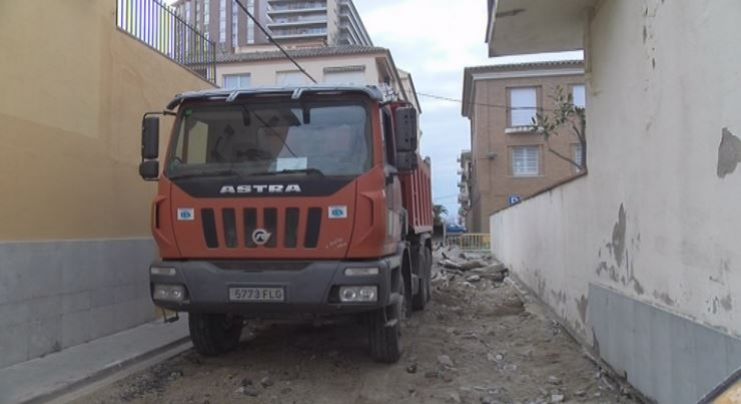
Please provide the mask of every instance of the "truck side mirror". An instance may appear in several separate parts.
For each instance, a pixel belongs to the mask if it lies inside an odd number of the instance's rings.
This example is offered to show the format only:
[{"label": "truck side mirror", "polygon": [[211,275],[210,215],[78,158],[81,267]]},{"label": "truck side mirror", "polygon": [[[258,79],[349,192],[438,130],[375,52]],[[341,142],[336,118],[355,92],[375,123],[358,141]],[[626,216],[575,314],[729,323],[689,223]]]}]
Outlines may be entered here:
[{"label": "truck side mirror", "polygon": [[158,158],[159,144],[159,117],[148,116],[148,117],[143,118],[142,125],[142,133],[141,156],[143,160],[156,159]]},{"label": "truck side mirror", "polygon": [[149,116],[145,116],[142,121],[141,148],[141,156],[142,160],[139,166],[139,175],[145,180],[156,180],[159,176],[159,162],[157,161],[159,149],[159,117]]},{"label": "truck side mirror", "polygon": [[417,126],[417,111],[412,107],[401,107],[394,110],[395,126],[394,130],[395,136],[395,141],[397,152],[412,152],[412,154],[416,154],[417,148],[418,133]]},{"label": "truck side mirror", "polygon": [[399,172],[402,173],[413,171],[417,169],[419,164],[418,157],[416,151],[410,152],[397,152],[396,157],[396,167]]},{"label": "truck side mirror", "polygon": [[157,180],[159,176],[159,162],[156,160],[145,160],[140,163],[139,168],[139,173],[141,177],[145,180],[151,181],[153,180]]}]

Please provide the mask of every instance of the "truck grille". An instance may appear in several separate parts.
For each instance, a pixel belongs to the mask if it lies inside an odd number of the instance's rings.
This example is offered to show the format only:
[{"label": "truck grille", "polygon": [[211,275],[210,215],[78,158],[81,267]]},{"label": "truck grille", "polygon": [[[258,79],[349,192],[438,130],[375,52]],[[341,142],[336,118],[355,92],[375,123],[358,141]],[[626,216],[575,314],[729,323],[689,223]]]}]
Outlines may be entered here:
[{"label": "truck grille", "polygon": [[[285,209],[271,208],[246,208],[242,209],[228,208],[217,210],[210,208],[201,209],[201,213],[203,233],[205,243],[208,248],[217,248],[222,244],[227,248],[275,248],[279,246],[287,248],[298,248],[300,241],[304,248],[316,248],[318,244],[321,226],[323,209],[319,207],[304,208],[290,207]],[[272,235],[263,246],[257,245],[253,238],[253,234],[260,227]],[[300,228],[302,215],[306,215],[305,221],[305,227],[302,232]],[[282,227],[279,220],[279,212],[283,215]],[[221,224],[220,229],[217,223]]]}]

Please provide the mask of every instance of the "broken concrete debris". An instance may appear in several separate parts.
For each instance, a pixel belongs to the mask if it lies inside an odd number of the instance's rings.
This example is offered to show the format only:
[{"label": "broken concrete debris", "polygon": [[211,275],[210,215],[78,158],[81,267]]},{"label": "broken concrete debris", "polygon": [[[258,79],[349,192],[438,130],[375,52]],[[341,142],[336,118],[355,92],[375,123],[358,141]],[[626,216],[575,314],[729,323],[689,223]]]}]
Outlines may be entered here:
[{"label": "broken concrete debris", "polygon": [[265,388],[272,386],[274,383],[272,379],[268,376],[266,376],[261,379],[260,384]]},{"label": "broken concrete debris", "polygon": [[[507,274],[507,270],[504,265],[494,259],[487,253],[461,252],[455,247],[442,247],[434,252],[437,264],[433,268],[433,274],[432,281],[433,285],[443,287],[448,287],[451,281],[460,282],[459,284],[468,288],[476,288],[475,284],[481,283],[482,279],[497,283],[503,282]],[[489,282],[485,285],[491,285]],[[496,283],[493,287],[497,287]]]},{"label": "broken concrete debris", "polygon": [[[196,362],[191,353],[169,361],[170,365],[154,373],[149,372],[145,384],[131,378],[120,387],[98,394],[99,399],[90,399],[74,403],[131,401],[122,399],[130,397],[137,402],[174,402],[201,403],[205,400],[215,403],[227,401],[276,403],[339,402],[428,402],[432,403],[539,404],[578,402],[636,403],[635,396],[629,396],[621,390],[621,382],[589,362],[572,339],[539,313],[536,303],[524,303],[512,284],[500,282],[508,275],[504,266],[485,254],[465,252],[462,256],[454,250],[444,249],[449,261],[462,268],[465,260],[481,261],[486,265],[467,270],[446,268],[438,262],[433,267],[433,298],[427,310],[405,320],[406,354],[398,365],[381,368],[366,361],[347,360],[348,349],[362,333],[352,334],[344,341],[343,332],[348,325],[343,323],[317,328],[306,325],[255,326],[258,337],[242,344],[241,349],[228,356]],[[133,385],[133,394],[125,389]]]},{"label": "broken concrete debris", "polygon": [[559,385],[563,382],[558,377],[554,376],[549,376],[548,379],[548,383],[552,384],[553,385]]},{"label": "broken concrete debris", "polygon": [[453,362],[449,356],[447,355],[439,355],[437,359],[439,364],[444,365],[442,366],[452,367],[454,366]]},{"label": "broken concrete debris", "polygon": [[259,396],[259,391],[254,386],[248,385],[250,386],[241,386],[235,391],[236,393],[252,397],[256,397]]}]

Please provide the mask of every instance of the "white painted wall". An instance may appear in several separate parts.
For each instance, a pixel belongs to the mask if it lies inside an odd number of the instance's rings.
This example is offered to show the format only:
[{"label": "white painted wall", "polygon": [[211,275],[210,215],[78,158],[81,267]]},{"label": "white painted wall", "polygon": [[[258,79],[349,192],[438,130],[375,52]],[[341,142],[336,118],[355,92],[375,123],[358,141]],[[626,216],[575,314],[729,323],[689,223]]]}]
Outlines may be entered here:
[{"label": "white painted wall", "polygon": [[[594,283],[731,335],[741,336],[741,167],[721,179],[717,173],[719,150],[723,127],[741,138],[741,53],[735,50],[741,34],[741,5],[735,0],[671,1],[648,0],[640,1],[608,0],[598,3],[588,31],[588,175],[490,217],[493,252],[590,342],[592,334],[578,305],[588,299],[588,283]],[[619,212],[624,207],[625,236],[621,238]],[[615,252],[624,239],[624,250],[618,259]]]}]

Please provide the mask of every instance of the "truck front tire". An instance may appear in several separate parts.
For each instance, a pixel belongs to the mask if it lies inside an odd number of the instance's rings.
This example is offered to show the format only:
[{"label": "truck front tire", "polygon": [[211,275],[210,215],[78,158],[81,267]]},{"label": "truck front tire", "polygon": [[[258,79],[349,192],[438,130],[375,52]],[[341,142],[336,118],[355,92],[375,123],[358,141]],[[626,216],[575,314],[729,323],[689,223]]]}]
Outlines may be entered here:
[{"label": "truck front tire", "polygon": [[[401,333],[401,314],[403,309],[402,302],[384,309],[381,309],[369,314],[369,335],[371,355],[374,360],[384,363],[396,363],[400,358],[402,354]],[[388,325],[389,321],[394,325]]]},{"label": "truck front tire", "polygon": [[371,355],[374,360],[384,363],[396,363],[401,357],[403,350],[401,338],[401,333],[402,321],[406,315],[404,314],[406,303],[404,293],[405,288],[403,280],[404,276],[400,276],[399,280],[396,284],[397,289],[394,293],[396,297],[395,302],[389,306],[375,311],[368,314],[369,339]]},{"label": "truck front tire", "polygon": [[239,343],[243,327],[242,318],[225,314],[217,314],[189,313],[189,329],[191,339],[196,351],[200,354],[206,356],[216,356],[236,349]]}]

